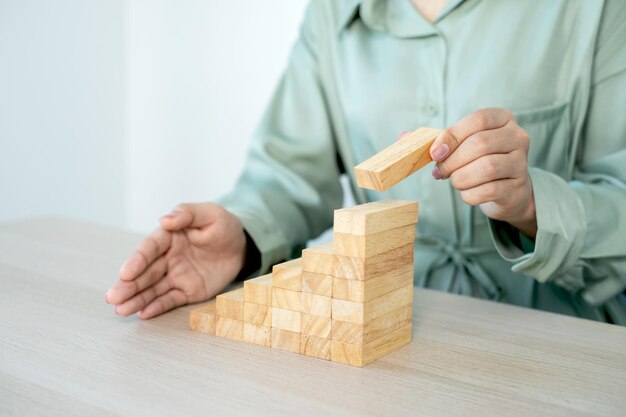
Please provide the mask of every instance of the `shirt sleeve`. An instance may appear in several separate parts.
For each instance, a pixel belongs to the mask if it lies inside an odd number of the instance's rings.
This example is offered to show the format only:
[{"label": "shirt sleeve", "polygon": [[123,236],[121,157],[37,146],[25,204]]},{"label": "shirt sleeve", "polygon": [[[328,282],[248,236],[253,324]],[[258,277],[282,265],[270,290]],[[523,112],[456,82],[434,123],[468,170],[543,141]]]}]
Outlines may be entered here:
[{"label": "shirt sleeve", "polygon": [[329,116],[324,90],[320,81],[317,50],[317,18],[315,9],[311,4],[306,13],[299,37],[291,52],[287,68],[253,137],[244,170],[232,191],[218,200],[225,208],[239,217],[261,255],[261,265],[258,273],[264,273],[275,263],[289,258],[293,250],[332,226],[333,210],[341,206],[343,198],[335,139]]},{"label": "shirt sleeve", "polygon": [[[597,38],[587,118],[582,130],[579,161],[569,182],[554,174],[537,168],[529,168],[535,199],[538,229],[535,244],[515,245],[511,235],[515,231],[507,224],[490,220],[490,228],[495,245],[503,258],[513,263],[512,270],[531,276],[542,282],[550,280],[573,292],[579,292],[587,303],[597,306],[610,302],[611,306],[617,308],[616,300],[626,287],[626,118],[623,113],[626,99],[626,8],[620,2],[609,3],[605,6],[603,24]],[[624,320],[626,313],[622,305],[621,312],[614,310],[612,316],[620,316],[619,321]]]}]

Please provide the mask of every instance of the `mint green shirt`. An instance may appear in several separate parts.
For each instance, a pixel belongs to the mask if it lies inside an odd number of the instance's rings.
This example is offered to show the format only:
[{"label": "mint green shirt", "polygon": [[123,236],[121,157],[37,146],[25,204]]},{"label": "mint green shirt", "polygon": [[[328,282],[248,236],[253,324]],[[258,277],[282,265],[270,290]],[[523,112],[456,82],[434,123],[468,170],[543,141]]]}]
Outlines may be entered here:
[{"label": "mint green shirt", "polygon": [[[357,204],[380,199],[409,199],[421,202],[415,256],[415,285],[626,325],[626,310],[621,297],[626,287],[626,1],[582,0],[510,1],[498,0],[451,0],[433,24],[424,19],[408,0],[318,0],[310,4],[286,71],[252,140],[246,167],[233,191],[219,201],[239,217],[261,253],[263,273],[276,263],[298,253],[304,243],[332,226],[333,211],[342,204],[341,172],[349,176]],[[394,142],[401,131],[422,127],[445,128],[477,108],[498,107],[511,109],[530,136],[529,170],[535,196],[538,230],[536,241],[530,241],[506,223],[489,220],[477,207],[466,206],[448,181],[434,181],[428,166],[384,193],[356,188],[352,167]]]}]

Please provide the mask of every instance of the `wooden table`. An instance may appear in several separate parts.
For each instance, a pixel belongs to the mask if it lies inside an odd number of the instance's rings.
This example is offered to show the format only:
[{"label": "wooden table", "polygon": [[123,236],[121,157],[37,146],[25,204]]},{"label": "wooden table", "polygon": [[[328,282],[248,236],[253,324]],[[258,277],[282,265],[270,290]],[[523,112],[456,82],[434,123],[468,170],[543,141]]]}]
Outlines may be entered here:
[{"label": "wooden table", "polygon": [[103,303],[103,293],[116,278],[118,267],[141,237],[121,231],[55,218],[0,225],[0,416],[46,415],[117,416],[231,415],[312,416],[364,415],[371,416],[462,416],[626,416],[626,328],[425,290],[415,291],[414,314],[414,339],[411,344],[362,369],[192,332],[187,329],[188,306],[149,321],[114,316],[112,307]]}]

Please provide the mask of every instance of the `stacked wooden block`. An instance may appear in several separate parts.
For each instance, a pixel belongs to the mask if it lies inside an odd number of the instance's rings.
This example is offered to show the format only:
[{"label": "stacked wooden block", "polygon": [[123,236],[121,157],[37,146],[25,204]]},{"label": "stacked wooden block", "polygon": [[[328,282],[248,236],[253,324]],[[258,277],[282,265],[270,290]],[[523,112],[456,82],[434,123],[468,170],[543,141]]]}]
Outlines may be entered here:
[{"label": "stacked wooden block", "polygon": [[417,203],[406,201],[381,201],[335,211],[333,243],[303,250],[302,258],[275,265],[271,274],[246,281],[244,287],[217,296],[216,301],[192,311],[190,315],[190,327],[194,330],[332,361],[359,366],[363,366],[397,349],[411,340],[411,320],[413,289],[413,250],[418,211]]}]

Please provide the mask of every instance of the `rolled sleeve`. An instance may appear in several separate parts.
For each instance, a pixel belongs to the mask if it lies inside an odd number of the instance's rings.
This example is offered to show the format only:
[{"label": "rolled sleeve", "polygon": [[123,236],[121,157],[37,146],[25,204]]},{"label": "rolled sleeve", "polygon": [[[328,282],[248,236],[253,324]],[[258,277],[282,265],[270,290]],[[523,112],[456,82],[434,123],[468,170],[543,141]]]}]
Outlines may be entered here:
[{"label": "rolled sleeve", "polygon": [[[554,174],[537,168],[530,168],[529,173],[531,178],[535,200],[538,229],[534,245],[524,242],[525,237],[507,223],[489,219],[489,225],[492,239],[498,252],[503,259],[513,263],[512,270],[533,277],[541,282],[545,282],[556,275],[573,267],[580,255],[587,232],[587,218],[583,204],[578,195],[566,181]],[[568,283],[566,279],[562,284],[573,289],[578,286],[576,282]]]}]

